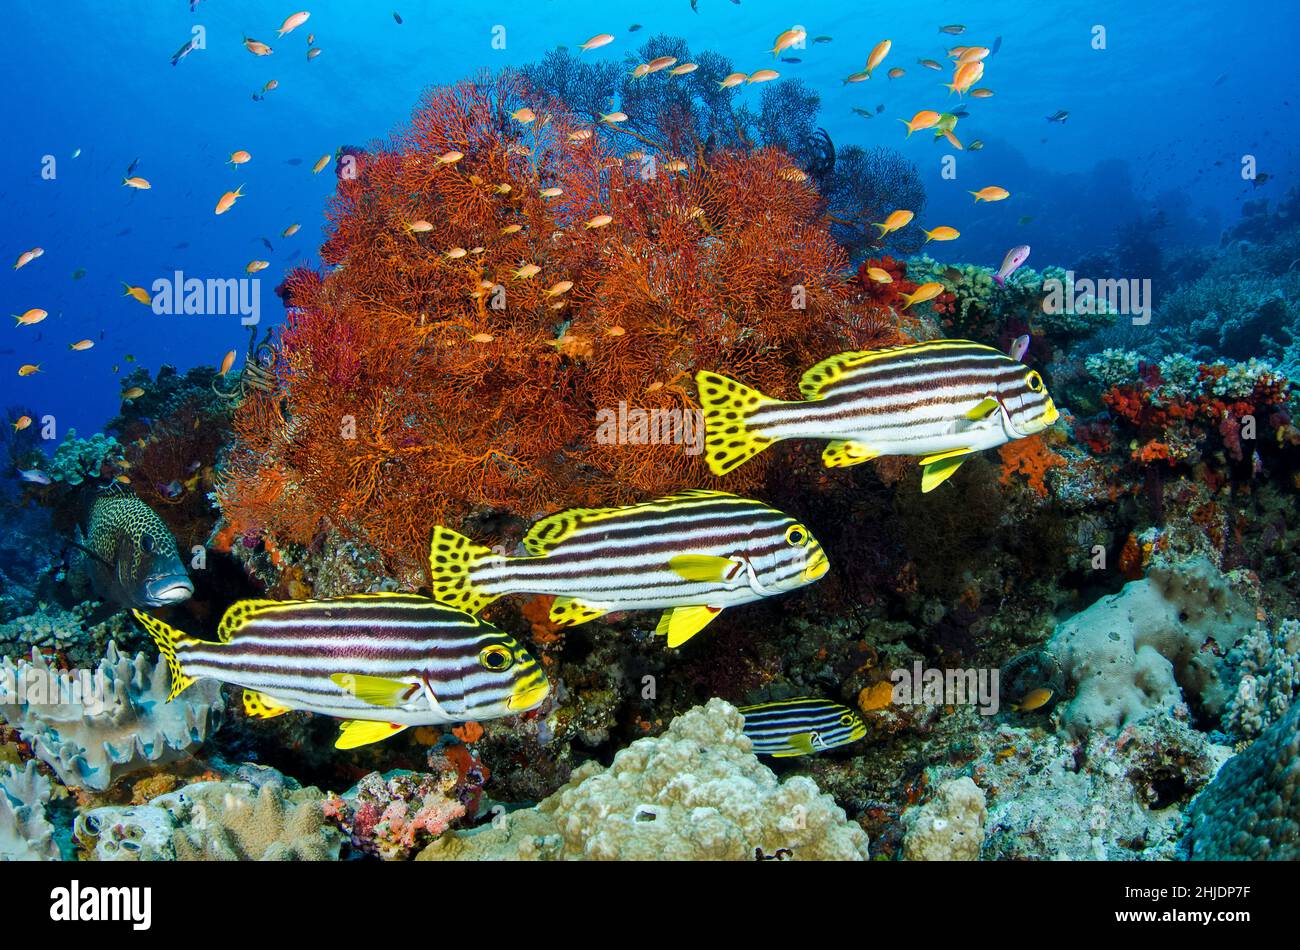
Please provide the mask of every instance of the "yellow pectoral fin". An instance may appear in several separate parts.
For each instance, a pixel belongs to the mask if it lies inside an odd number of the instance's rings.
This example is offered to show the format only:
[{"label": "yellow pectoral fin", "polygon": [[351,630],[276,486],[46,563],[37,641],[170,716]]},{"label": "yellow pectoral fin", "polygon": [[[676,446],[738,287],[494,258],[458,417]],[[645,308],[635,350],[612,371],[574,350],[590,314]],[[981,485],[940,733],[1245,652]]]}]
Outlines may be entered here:
[{"label": "yellow pectoral fin", "polygon": [[822,457],[825,467],[847,467],[863,463],[878,457],[880,453],[861,443],[848,440],[837,440],[830,443],[823,452]]},{"label": "yellow pectoral fin", "polygon": [[922,493],[928,493],[945,481],[964,463],[965,459],[964,456],[942,458],[924,465],[922,479]]},{"label": "yellow pectoral fin", "polygon": [[339,736],[335,744],[336,749],[344,750],[353,749],[385,740],[406,729],[407,726],[393,723],[357,720],[348,720],[341,723]]},{"label": "yellow pectoral fin", "polygon": [[778,755],[784,757],[788,756],[805,755],[813,754],[814,750],[812,733],[800,733],[789,737],[788,743],[794,751],[786,753],[779,753]]},{"label": "yellow pectoral fin", "polygon": [[967,447],[962,447],[923,457],[920,461],[921,466],[926,466],[939,461],[966,455],[971,454],[974,450]]},{"label": "yellow pectoral fin", "polygon": [[667,635],[669,648],[675,648],[683,644],[711,622],[722,609],[706,606],[690,606],[670,609],[663,614],[656,628],[656,635]]},{"label": "yellow pectoral fin", "polygon": [[590,604],[571,597],[557,597],[550,610],[549,617],[550,621],[557,624],[576,625],[584,623],[599,617],[608,612],[607,608]]},{"label": "yellow pectoral fin", "polygon": [[413,694],[417,687],[409,683],[373,676],[342,673],[337,673],[330,676],[331,681],[369,705],[384,707],[395,707],[408,700]]},{"label": "yellow pectoral fin", "polygon": [[700,555],[680,555],[670,559],[668,563],[669,569],[687,581],[723,583],[731,580],[737,568],[736,562],[731,559],[718,556]]},{"label": "yellow pectoral fin", "polygon": [[245,713],[251,718],[264,720],[274,718],[291,711],[291,707],[285,705],[263,693],[246,689],[243,692],[243,704]]},{"label": "yellow pectoral fin", "polygon": [[999,408],[1000,404],[997,399],[991,397],[987,397],[979,403],[965,414],[967,419],[974,421],[980,420],[986,418],[991,415]]}]

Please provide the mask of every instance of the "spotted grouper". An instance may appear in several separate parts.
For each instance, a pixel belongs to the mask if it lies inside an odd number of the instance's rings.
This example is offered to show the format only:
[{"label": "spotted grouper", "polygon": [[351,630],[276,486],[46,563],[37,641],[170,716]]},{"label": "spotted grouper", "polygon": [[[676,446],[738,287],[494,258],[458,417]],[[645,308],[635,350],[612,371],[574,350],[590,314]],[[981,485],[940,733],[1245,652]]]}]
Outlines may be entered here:
[{"label": "spotted grouper", "polygon": [[97,493],[89,509],[83,532],[79,528],[74,546],[83,556],[82,561],[97,595],[126,607],[145,609],[181,603],[192,596],[194,587],[180,558],[174,537],[161,518],[127,486],[116,482]]}]

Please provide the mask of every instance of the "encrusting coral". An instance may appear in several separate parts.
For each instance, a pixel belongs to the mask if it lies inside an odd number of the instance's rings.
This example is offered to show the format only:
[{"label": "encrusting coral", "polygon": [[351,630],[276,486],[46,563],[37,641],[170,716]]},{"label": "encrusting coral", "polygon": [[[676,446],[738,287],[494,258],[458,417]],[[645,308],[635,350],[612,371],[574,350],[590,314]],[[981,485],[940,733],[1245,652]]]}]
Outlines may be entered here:
[{"label": "encrusting coral", "polygon": [[75,838],[94,860],[235,860],[337,860],[343,836],[325,820],[324,795],[316,788],[286,788],[284,781],[268,781],[259,786],[244,782],[198,782],[153,799],[148,805],[121,808],[110,806],[90,810],[77,818]]},{"label": "encrusting coral", "polygon": [[903,814],[905,830],[903,842],[903,858],[912,861],[961,860],[977,860],[984,837],[984,824],[987,812],[984,792],[968,777],[949,780],[940,786],[934,799]]},{"label": "encrusting coral", "polygon": [[1228,579],[1202,557],[1181,564],[1152,566],[1146,578],[1128,583],[1117,595],[1105,597],[1059,625],[1046,647],[1075,688],[1072,698],[1059,709],[1064,726],[1077,738],[1098,730],[1115,730],[1184,702],[1216,720],[1230,697],[1219,657],[1255,628],[1255,610],[1231,588]]},{"label": "encrusting coral", "polygon": [[534,808],[515,811],[474,832],[446,834],[419,854],[422,860],[460,859],[749,860],[764,858],[825,859],[867,859],[869,841],[861,828],[845,819],[844,812],[807,777],[796,776],[782,782],[754,757],[738,710],[717,698],[677,716],[661,736],[640,739],[616,754],[608,770],[592,761],[575,770],[569,783]]},{"label": "encrusting coral", "polygon": [[176,761],[205,740],[220,724],[225,710],[219,683],[213,680],[198,681],[174,701],[167,700],[171,680],[165,664],[154,664],[141,652],[133,658],[120,654],[115,643],[110,643],[106,654],[88,678],[57,670],[34,648],[30,661],[0,658],[0,681],[27,684],[31,693],[6,697],[9,701],[0,703],[0,717],[19,732],[38,758],[52,767],[64,785],[100,790],[108,789],[118,777],[140,768]]}]

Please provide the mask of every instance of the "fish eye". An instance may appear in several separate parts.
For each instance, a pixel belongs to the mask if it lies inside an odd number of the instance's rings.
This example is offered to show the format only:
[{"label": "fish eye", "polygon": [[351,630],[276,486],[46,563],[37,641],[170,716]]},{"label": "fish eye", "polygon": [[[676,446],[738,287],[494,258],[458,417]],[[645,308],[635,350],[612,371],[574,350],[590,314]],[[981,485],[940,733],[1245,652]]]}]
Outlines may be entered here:
[{"label": "fish eye", "polygon": [[802,546],[807,542],[809,535],[807,529],[800,524],[795,524],[788,528],[785,537],[787,543],[793,546]]},{"label": "fish eye", "polygon": [[1040,374],[1036,371],[1031,371],[1026,378],[1026,382],[1030,390],[1035,393],[1041,393],[1044,389],[1044,383]]},{"label": "fish eye", "polygon": [[852,713],[846,713],[840,717],[840,725],[847,727],[853,725],[854,717]]},{"label": "fish eye", "polygon": [[152,553],[154,549],[154,540],[152,535],[146,533],[141,536],[140,543],[142,550],[146,553]]},{"label": "fish eye", "polygon": [[479,657],[480,664],[489,671],[498,672],[508,669],[513,663],[513,658],[509,650],[499,645],[491,645],[481,651]]}]

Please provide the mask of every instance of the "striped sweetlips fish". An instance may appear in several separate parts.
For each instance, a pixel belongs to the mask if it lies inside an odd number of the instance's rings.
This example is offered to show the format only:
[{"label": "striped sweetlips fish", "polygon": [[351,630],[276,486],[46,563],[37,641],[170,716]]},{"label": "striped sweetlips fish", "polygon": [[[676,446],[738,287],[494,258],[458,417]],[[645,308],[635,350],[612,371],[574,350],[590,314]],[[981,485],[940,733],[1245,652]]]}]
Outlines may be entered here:
[{"label": "striped sweetlips fish", "polygon": [[802,697],[738,708],[744,719],[743,732],[751,740],[755,754],[763,754],[775,757],[791,757],[811,754],[850,744],[863,738],[867,731],[865,723],[856,711],[841,704],[818,698]]},{"label": "striped sweetlips fish", "polygon": [[433,598],[452,607],[475,613],[500,596],[517,593],[557,595],[549,615],[553,623],[579,624],[616,610],[666,609],[655,632],[667,636],[669,647],[678,647],[704,627],[725,607],[748,603],[803,587],[826,574],[829,564],[819,544],[804,525],[764,503],[717,491],[691,490],[644,503],[600,509],[568,509],[536,522],[522,540],[528,556],[504,556],[444,527],[434,529],[430,554]]},{"label": "striped sweetlips fish", "polygon": [[409,727],[482,720],[515,715],[539,706],[550,690],[543,668],[513,637],[476,618],[415,594],[379,593],[310,601],[242,600],[231,605],[220,620],[217,642],[198,640],[141,611],[132,612],[154,640],[171,671],[170,701],[197,679],[207,677],[244,687],[244,707],[251,718],[267,719],[298,709],[344,719],[335,748],[350,749],[385,739]]},{"label": "striped sweetlips fish", "polygon": [[963,340],[938,340],[876,350],[839,353],[810,368],[800,380],[803,401],[779,401],[717,373],[699,372],[696,378],[707,428],[705,455],[710,468],[718,476],[728,473],[776,441],[801,438],[830,439],[822,458],[827,467],[852,466],[883,455],[921,456],[923,492],[929,492],[953,474],[969,454],[1033,435],[1053,424],[1060,417],[1039,373],[993,347]]}]

